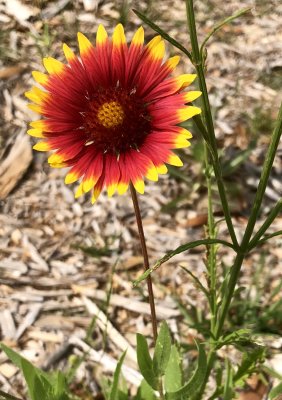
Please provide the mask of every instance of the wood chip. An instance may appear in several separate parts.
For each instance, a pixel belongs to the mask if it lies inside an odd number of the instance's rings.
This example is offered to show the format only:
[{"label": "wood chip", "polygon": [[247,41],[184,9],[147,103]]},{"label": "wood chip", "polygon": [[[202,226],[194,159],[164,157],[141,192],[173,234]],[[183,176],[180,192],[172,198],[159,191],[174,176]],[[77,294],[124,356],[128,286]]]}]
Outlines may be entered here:
[{"label": "wood chip", "polygon": [[[112,373],[116,370],[117,360],[102,351],[97,351],[92,348],[81,339],[72,335],[69,340],[69,343],[83,350],[91,360],[98,364],[102,365],[103,369],[105,373]],[[125,376],[127,381],[128,382],[138,387],[143,379],[142,375],[133,368],[129,367],[125,364],[123,364],[122,369],[123,376]]]},{"label": "wood chip", "polygon": [[120,333],[112,324],[108,319],[106,315],[98,308],[96,304],[92,302],[88,297],[82,297],[88,312],[92,315],[97,317],[96,322],[97,324],[103,332],[105,331],[107,332],[107,336],[117,347],[123,351],[127,350],[126,357],[132,361],[136,366],[136,353],[134,349]]},{"label": "wood chip", "polygon": [[15,335],[15,339],[17,340],[21,339],[20,338],[26,330],[27,329],[34,323],[38,316],[41,310],[42,306],[41,304],[35,304],[31,306],[33,307],[32,308],[28,313],[23,320],[23,321],[19,326]]},{"label": "wood chip", "polygon": [[0,312],[0,324],[2,335],[2,336],[4,339],[5,340],[14,338],[16,334],[16,329],[14,321],[12,314],[9,309],[6,309]]},{"label": "wood chip", "polygon": [[0,160],[0,199],[4,200],[16,185],[26,171],[31,162],[32,158],[32,153],[29,138],[26,134],[25,131],[21,131],[21,133],[17,135],[14,143],[11,147],[8,154],[4,159]]}]

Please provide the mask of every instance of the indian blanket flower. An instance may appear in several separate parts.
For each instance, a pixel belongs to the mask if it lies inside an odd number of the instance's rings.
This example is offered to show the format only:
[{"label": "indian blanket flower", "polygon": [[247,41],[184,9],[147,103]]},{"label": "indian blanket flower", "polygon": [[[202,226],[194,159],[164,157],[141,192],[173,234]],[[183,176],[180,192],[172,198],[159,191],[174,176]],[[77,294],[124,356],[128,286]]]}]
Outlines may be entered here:
[{"label": "indian blanket flower", "polygon": [[65,178],[66,185],[81,180],[76,193],[76,197],[88,192],[92,191],[92,203],[96,201],[102,189],[106,187],[110,197],[116,192],[123,195],[131,182],[139,193],[144,193],[144,177],[157,182],[158,174],[165,174],[167,170],[166,164],[181,166],[182,162],[172,150],[189,146],[190,132],[178,125],[200,112],[200,108],[186,104],[200,96],[200,91],[182,91],[195,80],[196,74],[184,74],[177,77],[170,76],[179,61],[179,56],[174,56],[163,62],[165,51],[164,41],[157,35],[144,47],[144,31],[141,26],[135,33],[129,46],[126,42],[123,25],[117,24],[111,40],[102,24],[98,27],[95,47],[82,33],[78,33],[80,56],[79,59],[65,43],[63,47],[67,65],[51,57],[44,58],[43,63],[48,75],[34,70],[33,77],[42,88],[35,86],[25,95],[35,104],[29,104],[30,108],[44,117],[30,123],[29,135],[44,139],[35,144],[34,149],[41,151],[55,150],[48,160],[51,167],[71,167]]}]

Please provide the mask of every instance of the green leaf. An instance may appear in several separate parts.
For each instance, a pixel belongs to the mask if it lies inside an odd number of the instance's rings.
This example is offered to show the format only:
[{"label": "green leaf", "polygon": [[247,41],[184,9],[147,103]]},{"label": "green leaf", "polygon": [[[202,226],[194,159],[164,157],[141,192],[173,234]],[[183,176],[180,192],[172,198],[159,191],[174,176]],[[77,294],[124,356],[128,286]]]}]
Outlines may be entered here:
[{"label": "green leaf", "polygon": [[216,345],[216,349],[220,349],[222,347],[226,345],[239,344],[246,341],[250,342],[251,340],[251,331],[248,329],[239,329],[239,330],[232,332],[232,333],[225,336],[219,338],[214,344]]},{"label": "green leaf", "polygon": [[25,378],[28,387],[28,391],[30,396],[32,400],[42,399],[43,400],[51,399],[50,394],[51,396],[52,388],[49,382],[42,377],[40,375],[34,366],[30,362],[23,358],[21,360],[21,369]]},{"label": "green leaf", "polygon": [[[271,234],[266,235],[261,239],[257,242],[256,246],[260,245],[264,243],[270,239],[277,236],[281,236],[282,234],[282,230],[275,232]],[[249,251],[252,250],[252,246],[249,250]]]},{"label": "green leaf", "polygon": [[234,399],[234,393],[235,395],[233,388],[233,371],[230,363],[229,360],[226,360],[225,367],[226,365],[226,376],[225,380],[223,396],[223,400],[230,400]]},{"label": "green leaf", "polygon": [[192,57],[190,52],[183,46],[169,35],[153,22],[143,14],[135,9],[131,10],[144,22],[149,26],[155,31],[160,34],[163,38],[169,42],[175,47],[182,51],[191,61]]},{"label": "green leaf", "polygon": [[153,368],[156,376],[159,377],[163,376],[165,374],[165,370],[167,366],[170,357],[171,345],[171,338],[169,330],[167,323],[163,321],[160,329],[156,343],[153,359]]},{"label": "green leaf", "polygon": [[86,254],[90,256],[95,258],[99,258],[105,256],[111,256],[113,250],[106,246],[102,248],[98,248],[93,246],[87,247],[86,247],[79,245],[73,245],[72,247],[76,249],[78,249],[82,251]]},{"label": "green leaf", "polygon": [[144,280],[155,270],[160,267],[163,263],[167,261],[176,255],[201,245],[220,244],[224,245],[233,249],[234,249],[232,244],[223,240],[217,239],[200,239],[202,240],[197,240],[180,246],[174,250],[173,250],[169,252],[155,263],[155,265],[140,276],[137,280],[133,282],[133,287],[137,286],[140,282]]},{"label": "green leaf", "polygon": [[244,381],[244,379],[248,377],[255,371],[257,364],[262,362],[264,358],[265,354],[265,348],[257,345],[256,348],[251,351],[249,350],[243,354],[242,362],[241,363],[238,368],[236,373],[234,376],[234,382],[240,384],[240,381]]},{"label": "green leaf", "polygon": [[[13,363],[16,366],[20,369],[22,370],[22,366],[21,362],[23,359],[27,361],[26,359],[19,354],[2,343],[1,342],[0,346],[7,356]],[[39,375],[40,374],[45,377],[46,380],[50,379],[47,373],[46,373],[40,369],[34,366],[33,367]]]},{"label": "green leaf", "polygon": [[209,300],[210,295],[208,291],[203,285],[197,277],[189,270],[185,267],[181,265],[180,266],[186,273],[190,275],[195,282],[197,288],[201,290],[207,298]]},{"label": "green leaf", "polygon": [[155,400],[157,399],[152,388],[151,387],[146,381],[147,380],[143,380],[141,383],[140,388],[139,386],[138,391],[136,397],[135,396],[134,400]]},{"label": "green leaf", "polygon": [[227,18],[215,25],[211,32],[210,32],[204,40],[201,46],[201,53],[203,54],[204,49],[206,44],[212,35],[213,35],[218,31],[225,25],[231,22],[235,19],[250,11],[251,9],[251,7],[247,7],[240,10],[231,16]]},{"label": "green leaf", "polygon": [[114,374],[113,380],[110,393],[109,400],[117,400],[119,399],[118,392],[118,387],[121,370],[122,365],[126,354],[126,352],[125,350],[117,364]]},{"label": "green leaf", "polygon": [[199,344],[198,347],[199,352],[198,363],[197,367],[193,375],[189,381],[183,386],[178,390],[174,392],[166,392],[166,400],[187,400],[193,397],[201,387],[205,379],[206,374],[207,370],[207,359],[204,348],[204,344]]},{"label": "green leaf", "polygon": [[273,388],[272,389],[269,394],[269,399],[272,400],[278,399],[277,397],[282,394],[282,382],[278,384],[278,385]]},{"label": "green leaf", "polygon": [[170,356],[168,364],[165,373],[164,383],[166,392],[174,392],[180,389],[182,385],[182,365],[180,356],[176,345],[174,344],[171,348]]},{"label": "green leaf", "polygon": [[138,333],[137,336],[137,359],[139,368],[142,375],[147,382],[153,389],[157,390],[158,388],[158,381],[157,377],[154,372],[152,359],[149,353],[148,345],[146,340],[144,336]]},{"label": "green leaf", "polygon": [[22,371],[26,381],[31,399],[39,400],[68,400],[68,390],[66,384],[64,375],[60,372],[53,374],[48,374],[40,369],[36,367],[18,353],[6,346],[2,343],[0,346],[12,362]]},{"label": "green leaf", "polygon": [[67,380],[65,375],[60,371],[56,371],[54,375],[53,391],[54,400],[67,400],[69,399],[68,392]]}]

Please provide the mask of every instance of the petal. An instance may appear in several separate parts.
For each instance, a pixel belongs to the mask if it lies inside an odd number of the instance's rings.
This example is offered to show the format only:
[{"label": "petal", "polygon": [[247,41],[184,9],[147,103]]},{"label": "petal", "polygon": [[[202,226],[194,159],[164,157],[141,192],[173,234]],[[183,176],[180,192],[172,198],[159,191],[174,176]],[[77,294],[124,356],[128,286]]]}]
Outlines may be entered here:
[{"label": "petal", "polygon": [[87,39],[85,35],[84,35],[80,32],[79,31],[77,35],[79,47],[81,57],[83,58],[87,53],[88,55],[90,51],[94,50],[94,48],[90,41]]},{"label": "petal", "polygon": [[75,60],[76,58],[75,54],[74,53],[69,47],[68,45],[64,43],[63,46],[63,51],[66,58],[69,63]]},{"label": "petal", "polygon": [[46,57],[48,58],[43,58],[43,64],[45,68],[49,74],[55,74],[59,75],[63,72],[66,67],[64,64],[57,60],[51,57]]},{"label": "petal", "polygon": [[38,129],[29,129],[27,132],[30,136],[40,138],[44,138],[44,136],[42,130]]},{"label": "petal", "polygon": [[101,23],[98,27],[97,33],[96,36],[96,45],[97,47],[102,46],[104,45],[108,38],[107,32],[102,24]]},{"label": "petal", "polygon": [[118,48],[125,44],[126,44],[126,40],[124,32],[124,28],[123,28],[122,24],[118,24],[115,28],[113,34],[112,40],[113,42],[113,46]]}]

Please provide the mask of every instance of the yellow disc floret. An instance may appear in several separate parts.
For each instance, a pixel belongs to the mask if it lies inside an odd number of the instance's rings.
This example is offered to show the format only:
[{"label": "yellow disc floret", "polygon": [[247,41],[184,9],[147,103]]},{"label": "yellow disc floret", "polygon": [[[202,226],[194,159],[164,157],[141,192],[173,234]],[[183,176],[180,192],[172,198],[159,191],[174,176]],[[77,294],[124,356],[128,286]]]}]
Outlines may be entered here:
[{"label": "yellow disc floret", "polygon": [[112,102],[106,102],[99,107],[97,115],[100,124],[107,128],[112,128],[122,124],[122,123],[124,119],[124,112],[122,107],[119,102],[115,101],[110,101]]}]

